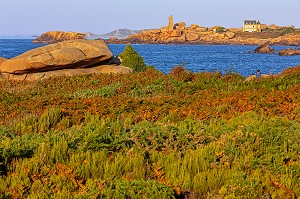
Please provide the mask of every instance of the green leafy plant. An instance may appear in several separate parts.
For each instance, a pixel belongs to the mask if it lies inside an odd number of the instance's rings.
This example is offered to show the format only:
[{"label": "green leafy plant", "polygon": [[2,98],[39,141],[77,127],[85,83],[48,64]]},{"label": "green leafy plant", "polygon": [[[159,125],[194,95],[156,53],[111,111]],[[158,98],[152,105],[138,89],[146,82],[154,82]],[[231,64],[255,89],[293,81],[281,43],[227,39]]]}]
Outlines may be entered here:
[{"label": "green leafy plant", "polygon": [[292,33],[296,31],[294,27],[287,27],[283,29],[280,35],[282,36],[286,34]]},{"label": "green leafy plant", "polygon": [[225,29],[227,28],[221,27],[217,28],[216,31],[217,33],[221,33],[225,32]]},{"label": "green leafy plant", "polygon": [[135,72],[139,72],[147,70],[146,69],[146,64],[144,63],[144,59],[137,53],[131,45],[127,45],[122,53],[117,56],[120,57],[122,61],[122,65],[132,68]]},{"label": "green leafy plant", "polygon": [[85,99],[92,98],[100,96],[106,98],[112,97],[113,96],[117,93],[117,89],[121,86],[119,83],[115,83],[117,84],[107,86],[97,89],[86,89],[75,92],[72,96],[76,98],[81,98]]}]

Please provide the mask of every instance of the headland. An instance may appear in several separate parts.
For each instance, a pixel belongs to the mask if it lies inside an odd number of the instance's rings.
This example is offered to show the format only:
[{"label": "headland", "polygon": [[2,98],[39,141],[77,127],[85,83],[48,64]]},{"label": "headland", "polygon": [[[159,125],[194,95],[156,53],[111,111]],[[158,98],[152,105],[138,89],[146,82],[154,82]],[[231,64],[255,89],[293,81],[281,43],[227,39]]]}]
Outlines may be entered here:
[{"label": "headland", "polygon": [[211,27],[204,27],[196,24],[192,24],[188,27],[185,22],[173,23],[173,17],[169,16],[169,25],[161,28],[142,31],[140,34],[133,34],[124,39],[109,38],[106,43],[126,43],[149,44],[221,44],[236,45],[240,44],[249,45],[260,45],[267,42],[271,45],[277,45],[300,46],[300,30],[296,29],[292,26],[288,26],[267,25],[259,23],[259,29],[250,29],[252,30],[245,29],[245,23],[249,22],[244,20],[244,28],[226,28],[218,25]]}]

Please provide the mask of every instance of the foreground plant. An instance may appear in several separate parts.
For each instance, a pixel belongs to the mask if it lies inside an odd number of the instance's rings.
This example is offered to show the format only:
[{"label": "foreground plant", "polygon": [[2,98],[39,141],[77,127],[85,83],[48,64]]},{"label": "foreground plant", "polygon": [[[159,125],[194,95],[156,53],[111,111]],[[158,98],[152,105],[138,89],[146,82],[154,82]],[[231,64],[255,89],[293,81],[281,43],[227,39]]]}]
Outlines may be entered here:
[{"label": "foreground plant", "polygon": [[247,82],[238,74],[201,73],[191,74],[180,67],[173,70],[171,74],[166,75],[150,68],[144,72],[122,75],[90,75],[70,77],[60,77],[39,82],[12,82],[0,83],[0,116],[0,198],[165,198],[257,198],[261,197],[284,198],[295,198],[300,196],[300,165],[299,158],[300,128],[299,73],[289,71],[278,77]]}]

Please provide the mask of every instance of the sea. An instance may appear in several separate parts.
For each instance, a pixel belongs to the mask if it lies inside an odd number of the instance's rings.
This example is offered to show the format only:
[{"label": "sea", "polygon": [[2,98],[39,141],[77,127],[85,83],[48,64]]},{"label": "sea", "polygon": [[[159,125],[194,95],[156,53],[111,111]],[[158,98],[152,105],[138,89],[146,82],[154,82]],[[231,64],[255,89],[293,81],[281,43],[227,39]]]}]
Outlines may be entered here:
[{"label": "sea", "polygon": [[[297,48],[299,47],[283,46],[270,46],[277,51],[275,54],[254,54],[253,51],[258,46],[246,45],[191,45],[181,44],[175,45],[167,44],[132,44],[132,47],[143,57],[146,64],[152,66],[166,74],[175,66],[183,65],[188,70],[195,72],[214,72],[218,71],[223,74],[230,73],[238,73],[244,76],[255,74],[256,70],[260,69],[263,74],[277,74],[289,67],[293,67],[300,64],[300,56],[279,56],[278,51],[282,49],[291,48]],[[32,44],[32,38],[22,38],[0,37],[0,57],[11,58],[19,55],[27,51],[45,45],[43,44]],[[124,44],[109,44],[108,46],[115,56],[121,53],[124,49],[126,45]]]}]

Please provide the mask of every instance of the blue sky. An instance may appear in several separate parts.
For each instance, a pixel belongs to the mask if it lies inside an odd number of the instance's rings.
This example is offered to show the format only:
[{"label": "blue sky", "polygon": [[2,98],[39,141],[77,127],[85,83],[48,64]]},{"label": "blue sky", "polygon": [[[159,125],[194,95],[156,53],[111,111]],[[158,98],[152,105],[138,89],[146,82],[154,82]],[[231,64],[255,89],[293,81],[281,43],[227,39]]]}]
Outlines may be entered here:
[{"label": "blue sky", "polygon": [[167,25],[168,16],[172,14],[175,22],[185,21],[187,25],[194,23],[202,26],[209,27],[216,25],[221,25],[227,27],[241,27],[243,19],[257,19],[266,24],[293,25],[300,28],[300,0],[225,0],[185,0],[183,1],[175,0],[83,0],[4,0],[1,2],[0,21],[0,35],[33,34],[38,34],[52,30],[56,30],[100,33],[106,33],[121,28],[138,29],[159,28]]}]

